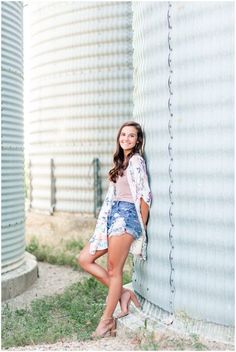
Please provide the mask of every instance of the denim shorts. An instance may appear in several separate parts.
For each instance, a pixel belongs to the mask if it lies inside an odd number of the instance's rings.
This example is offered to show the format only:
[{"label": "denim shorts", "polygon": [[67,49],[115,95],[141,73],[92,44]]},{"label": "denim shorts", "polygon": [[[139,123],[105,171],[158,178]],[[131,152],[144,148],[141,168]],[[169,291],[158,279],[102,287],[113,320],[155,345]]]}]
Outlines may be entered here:
[{"label": "denim shorts", "polygon": [[134,203],[123,201],[113,201],[111,210],[108,216],[107,225],[107,232],[108,236],[120,235],[126,232],[132,235],[136,240],[140,237],[142,233],[142,229],[140,223]]}]

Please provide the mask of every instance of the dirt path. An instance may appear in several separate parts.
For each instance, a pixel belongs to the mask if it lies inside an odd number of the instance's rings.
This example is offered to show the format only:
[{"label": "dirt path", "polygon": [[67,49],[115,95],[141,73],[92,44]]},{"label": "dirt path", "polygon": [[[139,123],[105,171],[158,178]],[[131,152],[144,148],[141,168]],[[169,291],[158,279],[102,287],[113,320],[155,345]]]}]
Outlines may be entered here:
[{"label": "dirt path", "polygon": [[133,343],[131,339],[126,338],[117,336],[116,338],[112,337],[108,337],[101,339],[97,341],[90,341],[82,342],[76,341],[64,342],[60,342],[53,344],[48,345],[44,344],[44,345],[29,346],[14,348],[14,351],[25,351],[23,350],[32,351],[49,351],[47,350],[56,351],[84,351],[132,351],[137,349],[137,344]]}]

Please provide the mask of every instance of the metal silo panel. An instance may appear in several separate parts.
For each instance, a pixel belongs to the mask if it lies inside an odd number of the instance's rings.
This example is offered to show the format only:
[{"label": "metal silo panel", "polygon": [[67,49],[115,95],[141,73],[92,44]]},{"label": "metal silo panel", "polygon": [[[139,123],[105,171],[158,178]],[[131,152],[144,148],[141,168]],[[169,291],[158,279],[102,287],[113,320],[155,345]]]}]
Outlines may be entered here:
[{"label": "metal silo panel", "polygon": [[154,197],[149,226],[149,240],[148,261],[144,264],[137,263],[134,279],[134,286],[146,300],[172,313],[184,311],[191,317],[228,325],[234,324],[234,198],[233,168],[234,154],[233,140],[234,122],[234,105],[233,101],[234,85],[233,61],[234,5],[229,2],[176,3],[133,3],[134,51],[134,117],[144,123],[147,137],[146,150],[148,165]]},{"label": "metal silo panel", "polygon": [[2,271],[5,272],[17,267],[24,261],[25,242],[24,239],[24,222],[25,218],[24,211],[24,166],[23,143],[23,49],[22,2],[1,2],[2,16],[2,31],[1,35],[2,45],[2,96],[2,165],[1,171],[2,175],[2,186],[1,190],[2,198]]},{"label": "metal silo panel", "polygon": [[31,17],[31,40],[32,56],[31,60],[30,105],[30,151],[32,187],[32,209],[50,210],[51,181],[50,158],[54,163],[53,175],[55,182],[55,211],[83,212],[92,213],[94,194],[92,162],[94,158],[99,158],[101,165],[100,174],[104,196],[108,183],[105,178],[112,164],[112,154],[115,147],[115,139],[118,127],[123,122],[132,118],[132,18],[131,3],[127,2],[56,2],[52,3],[30,3]]},{"label": "metal silo panel", "polygon": [[172,32],[173,61],[173,113],[175,117],[173,121],[174,139],[173,146],[174,168],[174,225],[176,274],[175,278],[176,286],[176,307],[188,311],[190,315],[199,318],[204,317],[215,322],[234,325],[234,174],[233,168],[234,162],[234,53],[234,4],[229,2],[206,3],[173,5],[172,14],[174,26]]},{"label": "metal silo panel", "polygon": [[168,160],[166,147],[168,143],[168,132],[167,128],[168,114],[166,110],[166,102],[168,99],[168,91],[166,85],[166,77],[168,73],[168,69],[166,65],[166,57],[168,53],[166,46],[166,4],[161,2],[155,3],[140,3],[133,3],[134,55],[134,119],[139,121],[145,126],[146,142],[145,148],[152,192],[154,196],[152,206],[150,220],[148,227],[149,231],[148,259],[146,263],[137,263],[133,283],[136,290],[149,301],[159,305],[164,309],[169,309],[169,262],[168,258],[169,252],[169,243],[168,239],[169,223],[168,210],[169,212],[169,199],[167,191],[169,186],[168,167]]}]

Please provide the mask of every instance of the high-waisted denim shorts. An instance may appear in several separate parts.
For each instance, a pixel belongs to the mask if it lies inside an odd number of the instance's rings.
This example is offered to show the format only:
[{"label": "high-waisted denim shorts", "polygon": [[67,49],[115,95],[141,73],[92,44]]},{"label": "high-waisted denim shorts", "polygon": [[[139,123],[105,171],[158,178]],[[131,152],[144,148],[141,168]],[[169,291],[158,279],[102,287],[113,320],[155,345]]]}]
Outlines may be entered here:
[{"label": "high-waisted denim shorts", "polygon": [[109,215],[108,214],[107,228],[107,232],[108,236],[120,235],[126,232],[132,235],[134,239],[138,239],[142,234],[142,230],[134,203],[123,201],[114,201]]}]

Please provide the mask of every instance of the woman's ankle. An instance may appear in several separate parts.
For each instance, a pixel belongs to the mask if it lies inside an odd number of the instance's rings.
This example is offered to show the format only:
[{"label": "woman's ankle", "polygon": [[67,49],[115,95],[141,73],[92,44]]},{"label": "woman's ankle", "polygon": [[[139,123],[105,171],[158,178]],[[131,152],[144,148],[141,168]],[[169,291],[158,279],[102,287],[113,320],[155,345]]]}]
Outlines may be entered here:
[{"label": "woman's ankle", "polygon": [[114,318],[112,316],[108,316],[104,315],[106,316],[102,316],[100,320],[106,322],[108,322],[112,320]]}]

